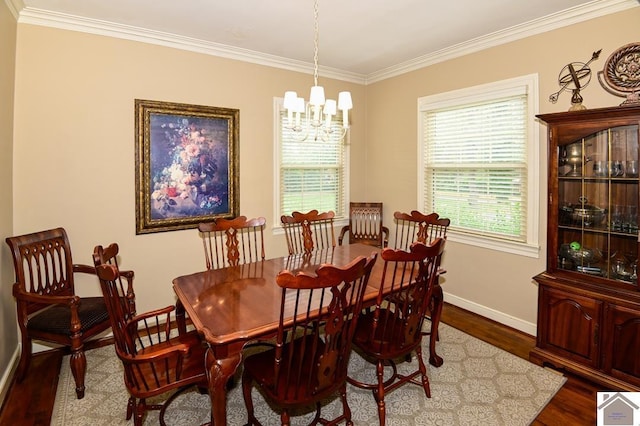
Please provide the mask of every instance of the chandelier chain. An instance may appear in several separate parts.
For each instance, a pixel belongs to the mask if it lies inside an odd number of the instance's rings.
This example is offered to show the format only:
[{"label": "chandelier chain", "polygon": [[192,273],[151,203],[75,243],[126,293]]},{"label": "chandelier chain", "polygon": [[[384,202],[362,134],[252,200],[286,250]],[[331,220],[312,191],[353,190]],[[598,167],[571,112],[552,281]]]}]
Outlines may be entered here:
[{"label": "chandelier chain", "polygon": [[318,87],[318,56],[319,34],[318,15],[318,11],[319,9],[318,4],[318,0],[315,0],[314,3],[314,85]]}]

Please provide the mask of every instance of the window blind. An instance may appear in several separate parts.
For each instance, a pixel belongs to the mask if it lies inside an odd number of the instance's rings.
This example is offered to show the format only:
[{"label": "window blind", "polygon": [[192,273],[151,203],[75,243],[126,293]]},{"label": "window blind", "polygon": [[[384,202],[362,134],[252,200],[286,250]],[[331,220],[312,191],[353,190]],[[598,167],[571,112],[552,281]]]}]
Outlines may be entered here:
[{"label": "window blind", "polygon": [[433,211],[451,219],[452,228],[468,233],[521,242],[527,242],[527,96],[523,93],[506,97],[460,106],[427,110],[422,113],[423,126],[424,189],[425,211]]},{"label": "window blind", "polygon": [[341,123],[342,117],[340,113],[335,116],[331,126],[332,132],[323,139],[310,133],[305,140],[299,140],[300,136],[292,130],[286,128],[287,116],[285,111],[280,111],[280,118],[280,194],[280,213],[289,215],[294,211],[306,212],[313,209],[323,212],[331,210],[335,212],[337,217],[344,217],[345,193],[345,145],[340,137],[342,133]]}]

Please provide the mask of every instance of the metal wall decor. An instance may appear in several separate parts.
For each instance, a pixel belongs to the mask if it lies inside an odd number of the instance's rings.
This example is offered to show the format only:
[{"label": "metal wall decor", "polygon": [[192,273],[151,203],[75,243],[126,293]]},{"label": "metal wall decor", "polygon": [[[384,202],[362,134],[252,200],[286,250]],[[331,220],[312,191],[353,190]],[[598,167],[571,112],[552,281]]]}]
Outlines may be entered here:
[{"label": "metal wall decor", "polygon": [[620,105],[628,105],[640,103],[640,41],[623,46],[611,54],[605,63],[603,70],[598,73],[598,77],[601,84],[606,91],[614,95],[627,98]]},{"label": "metal wall decor", "polygon": [[558,78],[560,89],[549,97],[550,102],[556,103],[561,92],[568,91],[572,91],[571,106],[568,111],[583,110],[587,108],[582,104],[583,100],[580,91],[588,85],[591,79],[591,71],[589,64],[600,57],[601,49],[592,54],[591,58],[587,63],[577,62],[573,62],[566,65],[561,71]]}]

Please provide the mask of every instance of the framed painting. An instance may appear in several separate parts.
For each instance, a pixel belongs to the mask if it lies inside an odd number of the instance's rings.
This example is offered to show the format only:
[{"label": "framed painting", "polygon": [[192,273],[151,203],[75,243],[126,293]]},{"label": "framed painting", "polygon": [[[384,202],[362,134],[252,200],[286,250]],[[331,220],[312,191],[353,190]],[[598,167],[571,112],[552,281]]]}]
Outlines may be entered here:
[{"label": "framed painting", "polygon": [[135,99],[135,119],[136,137],[135,161],[136,175],[136,234],[142,234],[192,228],[196,227],[199,222],[239,216],[239,110],[234,109]]}]

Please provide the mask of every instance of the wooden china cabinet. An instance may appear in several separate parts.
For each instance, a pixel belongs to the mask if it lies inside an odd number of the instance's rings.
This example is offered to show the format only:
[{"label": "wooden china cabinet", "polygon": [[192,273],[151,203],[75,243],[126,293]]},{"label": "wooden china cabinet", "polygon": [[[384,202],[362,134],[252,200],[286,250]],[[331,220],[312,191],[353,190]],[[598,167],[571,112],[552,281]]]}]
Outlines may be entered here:
[{"label": "wooden china cabinet", "polygon": [[539,286],[537,334],[537,344],[530,354],[531,361],[541,365],[548,364],[588,378],[608,389],[640,391],[640,290],[638,286],[638,251],[639,161],[640,105],[538,115],[539,119],[547,124],[549,152],[547,270],[534,277]]}]

